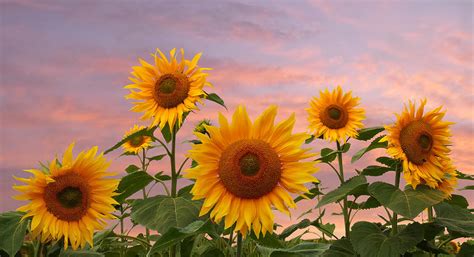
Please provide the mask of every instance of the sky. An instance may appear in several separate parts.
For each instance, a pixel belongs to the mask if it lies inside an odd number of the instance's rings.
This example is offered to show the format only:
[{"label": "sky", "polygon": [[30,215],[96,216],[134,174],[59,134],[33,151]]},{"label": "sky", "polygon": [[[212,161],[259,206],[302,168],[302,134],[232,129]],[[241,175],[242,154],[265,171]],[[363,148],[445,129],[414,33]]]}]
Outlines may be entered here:
[{"label": "sky", "polygon": [[[211,91],[218,93],[225,101],[229,111],[213,103],[207,103],[196,113],[189,116],[179,136],[182,142],[193,138],[191,131],[200,119],[208,118],[215,122],[219,111],[229,118],[237,105],[244,103],[253,119],[271,104],[279,105],[279,121],[296,112],[295,132],[308,132],[306,111],[312,96],[317,96],[321,90],[339,85],[361,98],[361,106],[366,109],[367,119],[363,122],[367,127],[390,124],[408,101],[427,98],[429,109],[442,105],[447,111],[445,120],[453,121],[452,157],[457,168],[465,173],[474,174],[474,99],[473,71],[474,65],[473,2],[468,0],[440,1],[431,0],[405,1],[368,0],[358,1],[187,1],[127,1],[123,0],[67,1],[1,0],[0,5],[1,18],[0,43],[1,54],[0,123],[0,211],[13,210],[22,203],[10,199],[15,193],[10,187],[15,183],[12,175],[27,176],[22,170],[37,167],[39,161],[48,161],[61,154],[72,141],[76,141],[76,152],[97,145],[104,150],[119,141],[127,130],[135,124],[149,124],[139,121],[140,114],[130,112],[131,103],[124,97],[131,67],[138,64],[138,57],[151,61],[150,54],[157,48],[167,51],[173,48],[184,48],[188,59],[198,52],[203,53],[199,66],[213,68],[208,78],[215,86]],[[385,154],[380,150],[351,165],[348,158],[364,145],[355,142],[345,162],[350,177],[354,170],[374,163],[375,154]],[[320,170],[315,175],[329,191],[337,186],[337,179],[327,166],[320,165]],[[298,215],[315,205],[314,201],[303,201],[289,218],[277,213],[277,222],[285,225],[294,223]],[[107,156],[113,163],[110,170],[121,172],[135,159],[118,157],[120,151]],[[329,215],[338,206],[330,206],[324,221],[340,224],[342,217]],[[378,211],[368,211],[355,218],[377,220]],[[316,153],[329,144],[316,140],[310,145]],[[190,147],[182,143],[177,150],[183,155]],[[158,164],[151,169],[166,170],[165,164]],[[339,225],[335,233],[341,235],[343,226]],[[382,178],[389,181],[393,175]],[[474,199],[469,197],[471,208]]]}]

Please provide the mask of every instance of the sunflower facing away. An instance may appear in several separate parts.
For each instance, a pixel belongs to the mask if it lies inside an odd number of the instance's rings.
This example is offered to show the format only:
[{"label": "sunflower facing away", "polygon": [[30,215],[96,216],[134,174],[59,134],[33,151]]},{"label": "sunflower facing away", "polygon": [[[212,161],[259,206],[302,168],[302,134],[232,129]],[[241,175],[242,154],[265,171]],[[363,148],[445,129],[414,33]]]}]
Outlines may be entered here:
[{"label": "sunflower facing away", "polygon": [[388,148],[387,152],[392,156],[403,161],[404,179],[415,188],[420,184],[426,184],[432,188],[436,188],[450,195],[456,185],[457,181],[455,169],[449,156],[450,151],[449,147],[451,134],[448,126],[454,123],[441,121],[445,114],[439,107],[424,114],[424,107],[427,100],[422,100],[420,105],[417,110],[415,104],[410,101],[408,107],[405,105],[403,112],[397,116],[397,120],[394,125],[384,126],[388,133],[382,140],[388,141]]},{"label": "sunflower facing away", "polygon": [[145,60],[139,59],[142,66],[133,66],[132,77],[129,78],[133,83],[124,87],[130,90],[130,94],[126,95],[126,99],[130,99],[137,100],[131,110],[135,112],[144,112],[143,120],[153,119],[151,126],[159,125],[162,129],[168,123],[171,129],[176,122],[181,125],[184,112],[185,113],[192,110],[197,109],[196,102],[202,103],[201,98],[206,95],[202,88],[206,85],[211,86],[206,80],[208,74],[203,72],[211,68],[199,68],[197,65],[202,53],[195,55],[192,60],[188,60],[184,59],[184,50],[181,48],[181,60],[178,61],[176,55],[176,49],[171,50],[169,60],[158,48],[157,53],[153,54],[154,60],[154,64],[147,63]]},{"label": "sunflower facing away", "polygon": [[210,212],[210,217],[218,224],[224,217],[226,229],[235,224],[235,231],[239,231],[244,235],[253,229],[256,235],[272,233],[274,216],[271,211],[271,204],[283,212],[289,214],[289,207],[297,207],[289,193],[296,193],[300,194],[308,192],[304,184],[310,182],[317,182],[316,178],[311,175],[317,171],[314,161],[300,161],[315,155],[300,147],[308,136],[304,133],[291,135],[295,120],[294,115],[275,126],[274,121],[277,111],[277,106],[271,106],[252,124],[244,107],[239,105],[233,116],[231,125],[223,115],[219,114],[219,127],[211,126],[205,126],[208,134],[194,133],[203,143],[193,145],[193,149],[189,151],[189,156],[199,164],[195,167],[187,170],[185,177],[196,180],[191,192],[196,200],[205,198],[200,215]]},{"label": "sunflower facing away", "polygon": [[[152,141],[151,137],[142,135],[138,135],[133,137],[122,145],[123,148],[125,152],[129,152],[137,154],[140,150],[150,147],[150,144]],[[134,127],[129,130],[125,135],[124,138],[145,128],[145,126],[142,126],[134,125]]]},{"label": "sunflower facing away", "polygon": [[319,98],[314,97],[310,103],[310,107],[306,109],[309,115],[308,119],[309,123],[309,128],[316,137],[323,136],[325,140],[336,141],[344,141],[348,137],[353,137],[357,136],[357,129],[364,127],[363,126],[362,121],[365,117],[365,111],[361,108],[357,108],[360,99],[357,97],[352,97],[352,91],[344,94],[340,86],[339,86],[330,93],[327,89],[324,91],[320,91],[320,95]]},{"label": "sunflower facing away", "polygon": [[57,241],[64,237],[64,248],[68,248],[69,242],[73,249],[85,247],[86,243],[92,246],[93,231],[103,229],[106,224],[104,220],[114,218],[110,213],[114,211],[113,204],[118,204],[112,197],[118,185],[118,180],[104,178],[113,174],[106,172],[109,164],[102,154],[96,157],[97,147],[82,152],[74,159],[72,153],[74,142],[66,150],[60,165],[55,158],[49,165],[49,173],[34,169],[26,170],[35,176],[30,178],[15,178],[27,184],[25,185],[14,186],[14,188],[22,193],[15,199],[31,201],[27,204],[17,209],[18,211],[27,212],[23,218],[32,217],[31,226],[32,235],[35,239],[39,235],[43,243],[51,240]]}]

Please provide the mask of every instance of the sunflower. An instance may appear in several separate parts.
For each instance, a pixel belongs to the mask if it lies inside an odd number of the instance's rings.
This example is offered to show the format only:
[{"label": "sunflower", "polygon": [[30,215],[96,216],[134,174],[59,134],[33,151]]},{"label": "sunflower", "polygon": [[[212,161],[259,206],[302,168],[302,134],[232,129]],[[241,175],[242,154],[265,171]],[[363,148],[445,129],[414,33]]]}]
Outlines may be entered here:
[{"label": "sunflower", "polygon": [[357,129],[362,128],[363,126],[362,121],[365,117],[365,111],[361,108],[356,108],[359,104],[359,97],[352,97],[352,91],[344,94],[340,86],[339,86],[330,93],[327,89],[324,91],[320,91],[320,94],[319,98],[314,97],[310,103],[310,107],[306,109],[309,115],[308,120],[310,124],[309,128],[316,137],[323,136],[325,140],[336,141],[344,141],[348,137],[354,137],[358,135]]},{"label": "sunflower", "polygon": [[176,122],[181,125],[184,113],[197,109],[196,102],[202,103],[201,98],[206,95],[202,88],[206,85],[211,86],[206,80],[208,74],[203,72],[210,68],[199,68],[197,65],[202,53],[200,53],[194,56],[192,60],[188,60],[184,59],[184,50],[181,48],[181,58],[180,62],[175,55],[176,49],[171,50],[169,59],[157,48],[157,53],[153,54],[154,60],[154,64],[148,63],[140,58],[139,61],[142,66],[133,66],[132,77],[128,78],[134,83],[125,86],[126,89],[130,89],[130,94],[126,95],[125,99],[130,99],[137,100],[131,110],[135,112],[144,112],[143,120],[153,119],[151,126],[159,125],[162,129],[167,123],[171,129]]},{"label": "sunflower", "polygon": [[102,155],[96,156],[97,146],[82,152],[74,159],[72,153],[74,142],[65,151],[61,164],[55,159],[50,163],[48,173],[36,169],[26,170],[35,176],[28,178],[15,178],[27,184],[13,187],[22,193],[15,198],[19,200],[30,200],[28,204],[16,209],[26,213],[22,219],[32,216],[31,227],[31,233],[34,238],[40,237],[42,242],[64,239],[64,248],[68,248],[69,242],[73,249],[84,248],[86,244],[93,245],[92,237],[95,229],[103,229],[106,224],[104,220],[114,218],[110,213],[114,211],[113,204],[118,204],[112,197],[118,185],[118,180],[104,178],[113,175],[105,171],[110,165]]},{"label": "sunflower", "polygon": [[194,144],[188,155],[199,164],[195,167],[187,170],[185,176],[196,181],[191,191],[194,200],[205,199],[199,215],[210,213],[211,219],[218,223],[225,217],[225,229],[235,224],[235,231],[239,231],[244,237],[251,229],[258,236],[267,232],[272,233],[274,216],[271,211],[271,204],[280,211],[289,215],[289,208],[297,207],[289,193],[303,194],[309,191],[303,184],[318,181],[312,174],[317,171],[314,161],[300,161],[315,155],[300,147],[308,136],[304,133],[291,134],[296,119],[294,115],[275,126],[274,121],[277,111],[277,106],[271,106],[252,124],[244,107],[239,105],[233,116],[231,125],[223,115],[219,114],[219,127],[211,126],[204,126],[209,134],[195,133],[203,144]]},{"label": "sunflower", "polygon": [[[137,154],[140,150],[150,147],[150,144],[152,141],[151,137],[142,135],[136,135],[138,136],[134,136],[127,141],[122,146],[125,152],[129,152]],[[132,134],[137,132],[145,128],[145,126],[142,126],[134,125],[134,127],[129,130],[125,135],[124,138],[128,137]]]},{"label": "sunflower", "polygon": [[441,121],[445,114],[439,107],[424,114],[424,107],[426,104],[426,100],[422,100],[420,105],[417,110],[415,104],[410,101],[408,107],[405,105],[403,112],[397,116],[397,120],[394,125],[384,126],[388,134],[381,140],[389,142],[387,152],[393,157],[403,161],[404,179],[415,188],[420,184],[426,184],[432,188],[436,188],[450,195],[454,188],[457,181],[455,169],[449,156],[450,150],[447,146],[451,144],[449,139],[451,134],[448,126],[454,123]]}]

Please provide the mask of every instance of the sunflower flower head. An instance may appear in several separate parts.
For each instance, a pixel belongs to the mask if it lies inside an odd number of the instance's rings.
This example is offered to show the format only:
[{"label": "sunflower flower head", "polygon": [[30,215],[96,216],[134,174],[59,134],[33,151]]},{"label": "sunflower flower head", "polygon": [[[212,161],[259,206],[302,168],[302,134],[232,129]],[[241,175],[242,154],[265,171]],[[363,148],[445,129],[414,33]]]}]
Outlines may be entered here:
[{"label": "sunflower flower head", "polygon": [[277,113],[277,106],[271,106],[252,123],[244,107],[240,105],[234,113],[231,124],[222,114],[219,114],[219,127],[204,125],[208,134],[194,133],[203,144],[194,144],[188,155],[199,164],[195,167],[187,170],[185,176],[196,181],[191,191],[194,200],[205,199],[200,214],[203,215],[210,212],[211,219],[218,223],[225,219],[225,229],[235,225],[235,231],[240,231],[244,236],[252,230],[256,235],[272,233],[274,216],[271,210],[271,206],[289,215],[289,208],[297,207],[289,193],[303,194],[309,192],[304,184],[310,182],[317,182],[316,178],[311,175],[317,171],[316,162],[303,160],[315,155],[301,147],[308,135],[304,133],[291,134],[296,120],[294,114],[289,118],[275,125],[274,121]]},{"label": "sunflower flower head", "polygon": [[359,105],[359,97],[352,97],[352,93],[350,92],[344,94],[340,86],[339,86],[330,93],[327,89],[324,91],[320,91],[320,95],[319,98],[314,97],[310,103],[310,107],[306,109],[308,113],[309,128],[316,137],[323,136],[324,139],[332,141],[343,141],[348,137],[353,137],[357,136],[357,129],[362,128],[363,126],[362,121],[365,117],[365,113],[364,109],[356,107]]},{"label": "sunflower flower head", "polygon": [[22,192],[15,199],[31,201],[17,210],[26,213],[23,218],[32,217],[31,224],[31,233],[33,238],[40,238],[42,242],[64,240],[64,249],[70,244],[74,250],[80,247],[84,248],[86,244],[93,245],[93,232],[104,228],[106,224],[104,220],[115,218],[111,213],[115,210],[113,205],[118,203],[113,199],[119,180],[105,178],[114,175],[106,171],[110,164],[105,159],[102,154],[96,156],[98,148],[94,147],[87,151],[81,152],[75,159],[72,154],[74,142],[65,151],[61,164],[55,159],[49,164],[49,174],[36,169],[26,170],[34,176],[30,178],[15,178],[27,184],[14,186],[15,190]]},{"label": "sunflower flower head", "polygon": [[[140,150],[149,148],[150,146],[152,141],[151,137],[143,135],[137,135],[132,137],[122,145],[124,152],[134,153],[137,154]],[[134,125],[134,127],[129,130],[124,136],[124,138],[126,138],[131,135],[141,130],[145,129],[145,126],[142,126]]]},{"label": "sunflower flower head", "polygon": [[171,129],[177,123],[178,127],[182,122],[184,113],[197,109],[196,102],[202,103],[201,98],[206,95],[202,87],[211,85],[206,79],[208,75],[205,71],[211,69],[198,67],[198,62],[202,54],[200,53],[194,56],[192,60],[188,60],[184,58],[184,51],[182,48],[180,61],[176,56],[176,49],[171,49],[169,59],[163,53],[159,48],[156,53],[152,55],[155,63],[151,64],[139,58],[140,66],[134,66],[130,79],[132,83],[124,87],[131,92],[124,98],[134,100],[131,110],[135,112],[144,112],[142,119],[147,120],[152,119],[152,126],[159,125],[162,129],[167,123]]},{"label": "sunflower flower head", "polygon": [[451,135],[449,126],[454,123],[442,121],[445,114],[439,107],[424,114],[424,108],[426,104],[426,99],[421,101],[420,107],[416,108],[415,103],[410,101],[408,106],[405,105],[404,109],[401,114],[397,114],[397,121],[392,125],[385,126],[387,133],[383,140],[388,142],[388,154],[403,161],[403,170],[405,180],[415,188],[420,184],[426,184],[432,188],[436,188],[444,192],[449,196],[456,185],[457,181],[455,169],[449,156],[450,150],[448,147]]}]

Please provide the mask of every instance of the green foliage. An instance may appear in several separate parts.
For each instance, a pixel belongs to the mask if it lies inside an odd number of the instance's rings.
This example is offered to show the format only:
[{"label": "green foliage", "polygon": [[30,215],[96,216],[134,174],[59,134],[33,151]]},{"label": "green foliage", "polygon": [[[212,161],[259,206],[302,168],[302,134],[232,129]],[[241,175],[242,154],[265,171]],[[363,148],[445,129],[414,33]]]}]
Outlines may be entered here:
[{"label": "green foliage", "polygon": [[25,235],[27,230],[28,220],[20,221],[24,213],[18,212],[6,212],[0,214],[0,248],[10,255],[10,256],[14,256],[20,249],[23,243]]},{"label": "green foliage", "polygon": [[157,127],[155,125],[154,127],[148,128],[144,128],[136,132],[131,134],[124,138],[116,144],[110,148],[105,151],[104,154],[107,154],[117,149],[123,145],[124,143],[128,141],[132,138],[138,136],[146,136],[153,137],[153,134]]},{"label": "green foliage", "polygon": [[418,186],[416,190],[413,189],[409,186],[403,191],[390,184],[382,182],[375,182],[368,187],[369,193],[384,206],[401,215],[412,220],[414,218],[425,209],[442,201],[445,197],[444,193],[441,192],[423,185]]},{"label": "green foliage", "polygon": [[357,222],[352,228],[351,235],[350,233],[352,243],[356,252],[361,256],[368,257],[398,257],[403,254],[423,240],[423,227],[418,223],[412,223],[405,227],[401,232],[396,235],[388,235],[382,231],[380,227],[375,224],[367,222]]},{"label": "green foliage", "polygon": [[299,222],[299,223],[291,225],[282,231],[282,232],[279,236],[279,238],[284,240],[286,238],[296,231],[296,230],[306,228],[310,226],[311,225],[311,221],[308,219],[304,219]]},{"label": "green foliage", "polygon": [[150,182],[154,180],[152,176],[147,173],[143,171],[138,171],[125,175],[120,181],[117,191],[120,194],[113,197],[117,202],[122,203],[130,196],[146,187]]},{"label": "green foliage", "polygon": [[358,140],[366,141],[371,139],[376,135],[381,132],[385,130],[384,127],[381,127],[380,126],[376,127],[365,128],[358,130],[358,136],[355,138]]},{"label": "green foliage", "polygon": [[133,201],[132,206],[131,216],[134,221],[150,229],[156,230],[163,234],[172,228],[183,228],[185,227],[194,221],[198,220],[198,216],[200,208],[200,202],[192,201],[182,197],[176,197],[176,198],[164,196],[149,197],[151,198],[137,200]]},{"label": "green foliage", "polygon": [[351,243],[349,239],[343,238],[332,243],[329,249],[324,252],[321,256],[322,257],[357,257],[356,253],[354,251]]},{"label": "green foliage", "polygon": [[204,97],[208,100],[216,103],[222,106],[226,109],[228,108],[226,106],[223,99],[216,94],[214,93],[205,93],[208,94]]},{"label": "green foliage", "polygon": [[328,249],[329,245],[325,244],[316,243],[304,242],[290,248],[272,248],[264,246],[258,245],[257,248],[260,253],[261,253],[263,257],[309,257],[316,256],[321,253]]},{"label": "green foliage", "polygon": [[60,257],[102,257],[105,255],[102,253],[100,253],[88,250],[77,250],[67,249],[69,250],[62,251],[59,256]]},{"label": "green foliage", "polygon": [[387,146],[387,142],[380,142],[380,141],[383,137],[384,136],[379,136],[381,137],[378,137],[370,143],[368,147],[363,148],[354,154],[354,155],[351,160],[351,163],[353,163],[360,159],[360,158],[368,152],[378,148],[386,148]]},{"label": "green foliage", "polygon": [[386,167],[380,166],[372,165],[363,169],[360,173],[361,175],[370,176],[380,176],[386,173],[387,172],[392,170],[392,168],[390,167]]},{"label": "green foliage", "polygon": [[457,232],[461,235],[470,237],[474,237],[474,216],[472,213],[465,209],[455,205],[452,205],[446,202],[442,202],[434,206],[436,213],[436,217],[435,222],[440,225],[447,227],[449,231]]},{"label": "green foliage", "polygon": [[338,151],[328,148],[323,148],[321,151],[320,155],[321,157],[316,160],[318,160],[325,163],[329,163],[333,161],[334,161],[337,156]]},{"label": "green foliage", "polygon": [[327,204],[339,201],[349,194],[358,187],[367,183],[365,176],[360,175],[354,177],[350,179],[344,183],[339,187],[323,196],[319,202],[318,203],[316,207],[321,207]]}]

